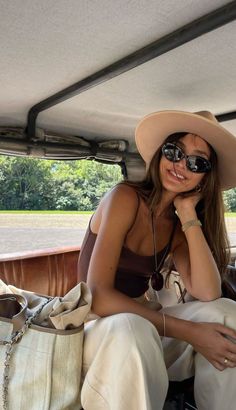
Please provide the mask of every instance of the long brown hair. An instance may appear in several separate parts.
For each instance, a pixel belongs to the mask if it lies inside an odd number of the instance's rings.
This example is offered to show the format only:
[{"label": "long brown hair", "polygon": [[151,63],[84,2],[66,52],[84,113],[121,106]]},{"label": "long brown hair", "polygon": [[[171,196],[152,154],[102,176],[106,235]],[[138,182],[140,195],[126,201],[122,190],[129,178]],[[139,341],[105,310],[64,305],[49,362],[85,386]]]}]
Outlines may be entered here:
[{"label": "long brown hair", "polygon": [[[210,159],[212,167],[210,172],[205,175],[201,182],[201,192],[202,198],[199,202],[196,207],[197,214],[202,223],[202,228],[219,270],[220,274],[223,275],[230,260],[229,243],[225,224],[224,213],[224,205],[219,180],[217,158],[216,154],[212,147],[208,144],[210,151]],[[162,154],[161,147],[158,148],[151,161],[145,177],[142,181],[134,182],[128,180],[123,182],[128,185],[133,187],[144,200],[152,213],[155,210],[161,199],[163,189],[159,174],[159,166]],[[186,131],[185,132],[172,134],[163,142],[175,142],[187,135]],[[174,205],[173,207],[173,216],[174,214]]]}]

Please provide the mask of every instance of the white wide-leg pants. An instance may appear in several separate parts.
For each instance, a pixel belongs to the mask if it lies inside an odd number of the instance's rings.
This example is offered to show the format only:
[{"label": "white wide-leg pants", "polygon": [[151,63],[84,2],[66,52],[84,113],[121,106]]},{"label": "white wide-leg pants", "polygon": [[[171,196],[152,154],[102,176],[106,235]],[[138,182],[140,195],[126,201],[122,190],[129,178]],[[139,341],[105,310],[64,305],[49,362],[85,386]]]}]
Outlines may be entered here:
[{"label": "white wide-leg pants", "polygon": [[[232,369],[228,368],[221,372],[216,369],[199,353],[194,352],[191,345],[171,338],[160,338],[156,329],[149,321],[134,314],[123,313],[91,321],[85,326],[84,360],[83,364],[84,380],[81,394],[83,410],[163,410],[169,380],[183,380],[195,374],[195,399],[199,410],[234,410],[236,403],[236,368]],[[228,299],[222,299],[210,302],[203,302],[195,301],[163,308],[163,312],[176,317],[197,322],[215,322],[224,324],[229,327],[236,329],[236,303]]]}]

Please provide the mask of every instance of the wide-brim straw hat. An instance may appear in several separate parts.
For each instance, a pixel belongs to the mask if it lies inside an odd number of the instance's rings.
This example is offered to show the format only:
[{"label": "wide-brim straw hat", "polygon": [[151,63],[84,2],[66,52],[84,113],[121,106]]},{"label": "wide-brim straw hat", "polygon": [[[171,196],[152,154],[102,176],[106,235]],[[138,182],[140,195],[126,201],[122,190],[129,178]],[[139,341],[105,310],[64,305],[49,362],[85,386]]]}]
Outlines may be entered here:
[{"label": "wide-brim straw hat", "polygon": [[161,111],[152,113],[144,117],[138,124],[135,131],[135,139],[138,150],[140,154],[146,163],[148,169],[151,160],[156,151],[163,143],[168,136],[177,132],[186,132],[199,136],[209,143],[217,154],[219,175],[221,185],[221,189],[225,190],[236,186],[236,137],[219,124],[214,115],[208,111],[203,111],[195,113],[180,111],[169,111]]}]

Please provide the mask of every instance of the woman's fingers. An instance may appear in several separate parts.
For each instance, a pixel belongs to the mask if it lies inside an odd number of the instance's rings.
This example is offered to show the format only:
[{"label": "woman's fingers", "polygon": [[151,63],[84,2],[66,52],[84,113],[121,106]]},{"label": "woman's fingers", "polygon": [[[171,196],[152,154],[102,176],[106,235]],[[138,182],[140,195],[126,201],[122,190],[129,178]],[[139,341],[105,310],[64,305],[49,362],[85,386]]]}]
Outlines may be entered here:
[{"label": "woman's fingers", "polygon": [[195,336],[195,343],[193,343],[195,350],[202,354],[214,367],[220,371],[222,371],[227,368],[232,368],[236,367],[236,332],[232,329],[228,328],[223,325],[215,323],[202,323],[197,325],[202,327],[204,331],[198,332]]},{"label": "woman's fingers", "polygon": [[224,357],[218,360],[212,360],[211,363],[217,370],[222,371],[226,369],[227,368],[232,368],[236,367],[236,363],[233,361]]},{"label": "woman's fingers", "polygon": [[227,360],[224,363],[228,365],[229,360],[230,362],[230,367],[235,367],[236,365],[236,333],[234,329],[228,328],[223,325],[219,324],[217,324],[216,329],[223,337],[222,352],[222,354],[224,354],[223,360]]},{"label": "woman's fingers", "polygon": [[225,365],[222,365],[224,364],[217,362],[219,361],[212,361],[211,363],[217,370],[221,371],[225,370]]},{"label": "woman's fingers", "polygon": [[235,368],[236,366],[236,356],[235,349],[236,345],[230,341],[226,339],[223,341],[224,345],[223,348],[217,353],[216,351],[215,353],[215,357],[211,362],[218,370],[222,371],[227,368]]},{"label": "woman's fingers", "polygon": [[236,365],[236,344],[232,343],[230,340],[226,340],[224,346],[224,348],[222,352],[224,356],[225,363],[227,364],[228,361],[232,362],[234,365],[235,367]]},{"label": "woman's fingers", "polygon": [[229,359],[226,365],[226,369],[228,366],[228,368],[232,368],[236,367],[236,363],[230,360]]},{"label": "woman's fingers", "polygon": [[226,356],[222,358],[222,362],[224,363],[225,367],[229,367],[232,368],[236,367],[236,356],[235,354],[230,352],[226,352],[225,355]]},{"label": "woman's fingers", "polygon": [[229,336],[233,339],[232,342],[234,342],[236,346],[236,330],[232,329],[221,324],[216,324],[216,329],[221,333],[225,335]]},{"label": "woman's fingers", "polygon": [[227,356],[228,360],[236,364],[236,354],[235,354],[231,352],[227,354]]}]

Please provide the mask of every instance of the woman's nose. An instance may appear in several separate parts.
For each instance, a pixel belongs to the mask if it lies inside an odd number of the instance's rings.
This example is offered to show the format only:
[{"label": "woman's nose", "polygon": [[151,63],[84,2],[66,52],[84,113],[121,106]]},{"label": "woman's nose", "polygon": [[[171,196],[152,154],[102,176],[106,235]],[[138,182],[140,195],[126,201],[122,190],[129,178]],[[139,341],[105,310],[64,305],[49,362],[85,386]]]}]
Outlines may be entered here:
[{"label": "woman's nose", "polygon": [[186,163],[186,159],[185,157],[179,160],[179,161],[174,163],[174,167],[176,168],[183,169],[187,169]]}]

